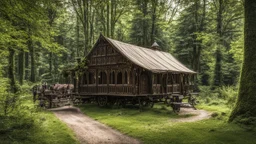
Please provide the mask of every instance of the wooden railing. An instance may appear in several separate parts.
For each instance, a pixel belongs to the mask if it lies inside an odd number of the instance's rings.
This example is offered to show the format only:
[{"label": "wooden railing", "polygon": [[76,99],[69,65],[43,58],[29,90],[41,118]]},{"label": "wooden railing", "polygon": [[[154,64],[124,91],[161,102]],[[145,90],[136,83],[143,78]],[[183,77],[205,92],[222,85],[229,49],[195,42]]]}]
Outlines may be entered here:
[{"label": "wooden railing", "polygon": [[97,94],[98,93],[108,93],[108,88],[107,84],[101,84],[97,86],[98,90]]},{"label": "wooden railing", "polygon": [[87,93],[104,94],[133,94],[134,90],[133,86],[131,85],[130,85],[124,84],[126,85],[120,84],[116,84],[118,85],[112,84],[108,84],[110,85],[105,84],[101,84],[97,86],[94,84],[92,85],[82,85],[80,86],[80,90],[79,92],[84,94]]}]

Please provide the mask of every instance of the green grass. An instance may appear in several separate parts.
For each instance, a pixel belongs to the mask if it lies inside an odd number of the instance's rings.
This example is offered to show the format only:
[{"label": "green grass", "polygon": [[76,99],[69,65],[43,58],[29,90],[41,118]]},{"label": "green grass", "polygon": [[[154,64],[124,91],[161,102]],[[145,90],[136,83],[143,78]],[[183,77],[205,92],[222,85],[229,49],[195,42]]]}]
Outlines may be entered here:
[{"label": "green grass", "polygon": [[44,110],[40,108],[35,108],[34,104],[29,100],[23,100],[19,108],[12,113],[7,117],[0,114],[0,144],[10,144],[8,143],[15,144],[74,144],[78,143],[72,130],[63,123],[51,112]]},{"label": "green grass", "polygon": [[[173,122],[173,118],[188,117],[192,115],[179,116],[171,112],[171,109],[161,104],[157,104],[153,109],[146,109],[141,112],[136,108],[134,107],[120,109],[110,108],[101,108],[94,104],[87,104],[85,105],[81,105],[80,108],[85,114],[95,119],[96,120],[108,125],[113,128],[118,130],[125,134],[129,135],[138,139],[147,144],[164,143],[172,144],[170,143],[179,144],[187,143],[196,144],[230,144],[228,143],[237,144],[255,144],[256,142],[255,132],[244,129],[234,124],[229,124],[225,122],[227,115],[220,115],[217,117],[206,120],[196,122],[188,123],[177,123]],[[204,105],[199,106],[203,107],[212,111],[216,111],[217,113],[226,112],[228,109],[224,106],[220,107],[216,106],[208,107]]]}]

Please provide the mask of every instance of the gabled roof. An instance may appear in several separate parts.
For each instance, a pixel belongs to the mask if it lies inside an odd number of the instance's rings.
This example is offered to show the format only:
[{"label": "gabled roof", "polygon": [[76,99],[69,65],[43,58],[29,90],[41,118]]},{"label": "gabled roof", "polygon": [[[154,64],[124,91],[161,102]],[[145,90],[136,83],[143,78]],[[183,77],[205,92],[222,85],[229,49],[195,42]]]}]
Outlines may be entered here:
[{"label": "gabled roof", "polygon": [[165,52],[142,47],[122,42],[112,39],[105,37],[102,35],[100,35],[104,38],[124,56],[129,60],[135,64],[143,68],[153,72],[155,73],[166,72],[174,72],[193,73],[197,73],[189,69],[172,56],[170,53]]}]

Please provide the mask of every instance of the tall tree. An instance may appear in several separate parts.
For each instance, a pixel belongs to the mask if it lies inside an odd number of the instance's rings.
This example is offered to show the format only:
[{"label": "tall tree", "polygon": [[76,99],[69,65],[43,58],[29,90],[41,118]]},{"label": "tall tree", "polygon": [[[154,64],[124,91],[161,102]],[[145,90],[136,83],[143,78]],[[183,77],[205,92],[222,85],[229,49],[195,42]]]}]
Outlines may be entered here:
[{"label": "tall tree", "polygon": [[73,4],[73,8],[75,11],[77,16],[82,24],[83,28],[84,40],[84,55],[87,55],[89,49],[88,48],[89,43],[90,39],[89,34],[89,19],[90,21],[89,16],[90,16],[89,9],[89,5],[93,2],[88,0],[71,0],[72,6]]},{"label": "tall tree", "polygon": [[256,49],[256,43],[255,39],[256,35],[256,13],[255,9],[256,1],[254,0],[245,0],[244,3],[244,18],[245,16],[244,23],[244,56],[241,75],[240,78],[240,84],[237,102],[235,107],[231,115],[229,120],[232,121],[236,118],[238,117],[245,118],[256,117],[256,88],[255,90],[256,85],[255,80],[256,82],[256,64],[255,66],[256,60],[256,55],[255,57]]},{"label": "tall tree", "polygon": [[215,55],[216,55],[216,59],[214,73],[214,79],[213,86],[221,86],[222,84],[222,71],[221,73],[222,69],[221,67],[222,65],[222,59],[221,48],[223,44],[222,45],[222,40],[223,36],[222,38],[223,23],[222,25],[223,21],[223,0],[218,0],[218,4],[217,8],[218,7],[217,17],[216,21],[217,19],[217,34],[219,39],[217,43],[217,47]]}]

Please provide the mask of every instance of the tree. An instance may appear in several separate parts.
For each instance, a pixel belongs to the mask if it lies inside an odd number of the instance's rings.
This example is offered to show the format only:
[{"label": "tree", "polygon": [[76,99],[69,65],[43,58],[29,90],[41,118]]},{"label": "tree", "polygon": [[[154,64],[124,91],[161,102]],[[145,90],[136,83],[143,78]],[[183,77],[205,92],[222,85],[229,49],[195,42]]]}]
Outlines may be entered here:
[{"label": "tree", "polygon": [[255,9],[256,1],[254,0],[245,0],[244,3],[244,18],[245,16],[244,23],[244,55],[242,69],[240,79],[240,84],[237,102],[235,107],[232,113],[231,114],[229,121],[232,121],[237,118],[246,118],[248,119],[252,117],[256,117],[256,88],[255,90],[256,85],[255,80],[256,82],[256,64],[255,66],[256,60],[256,55],[255,57],[256,49],[256,43],[255,39],[256,35],[256,13]]}]

